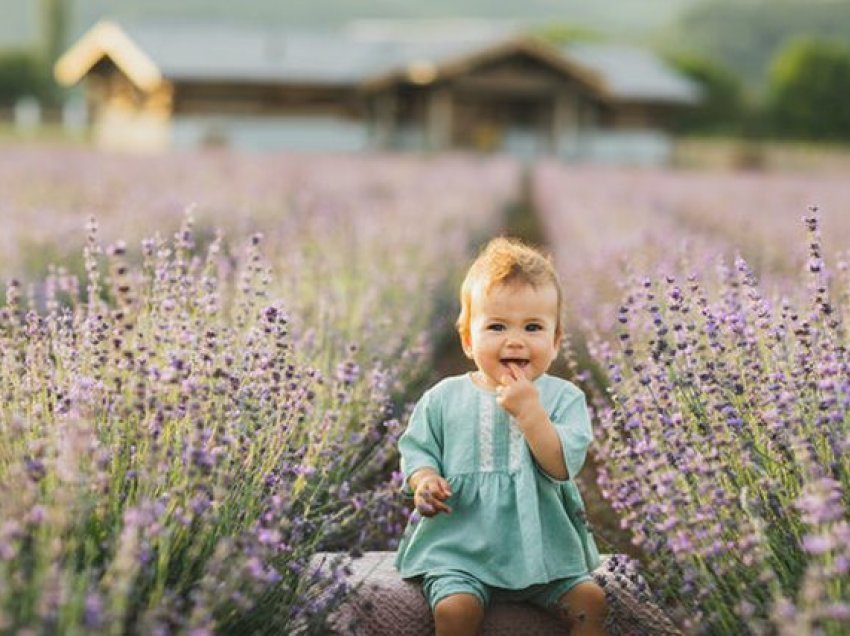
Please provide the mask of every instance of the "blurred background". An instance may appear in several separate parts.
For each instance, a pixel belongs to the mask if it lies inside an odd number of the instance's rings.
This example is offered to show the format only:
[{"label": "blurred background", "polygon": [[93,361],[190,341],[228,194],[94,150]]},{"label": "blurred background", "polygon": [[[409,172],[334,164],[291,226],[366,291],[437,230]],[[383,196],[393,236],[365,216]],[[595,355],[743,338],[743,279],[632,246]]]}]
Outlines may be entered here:
[{"label": "blurred background", "polygon": [[219,145],[265,150],[446,150],[503,151],[526,159],[549,154],[571,161],[740,167],[845,168],[849,165],[845,145],[850,137],[850,39],[850,2],[839,0],[756,0],[745,3],[713,0],[618,1],[616,9],[586,1],[475,2],[402,3],[393,1],[343,2],[207,1],[3,0],[0,28],[0,141],[49,141],[139,151]]}]

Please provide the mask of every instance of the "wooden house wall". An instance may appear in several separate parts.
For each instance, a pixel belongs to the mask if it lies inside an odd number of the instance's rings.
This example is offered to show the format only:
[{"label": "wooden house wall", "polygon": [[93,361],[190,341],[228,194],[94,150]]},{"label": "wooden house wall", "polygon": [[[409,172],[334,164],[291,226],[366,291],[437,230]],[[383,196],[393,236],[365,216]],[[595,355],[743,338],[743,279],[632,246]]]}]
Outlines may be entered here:
[{"label": "wooden house wall", "polygon": [[486,151],[511,149],[513,143],[536,148],[536,152],[557,152],[564,136],[572,135],[576,128],[591,125],[598,119],[594,111],[599,109],[595,99],[586,88],[562,72],[526,55],[521,54],[504,59],[494,60],[448,80],[425,85],[400,82],[373,98],[369,110],[373,128],[383,132],[379,137],[385,147],[407,147],[412,139],[431,149],[456,148]]},{"label": "wooden house wall", "polygon": [[181,81],[176,84],[174,107],[173,111],[175,115],[226,114],[267,116],[312,114],[329,115],[345,118],[360,118],[361,106],[355,97],[352,87],[326,86],[306,84],[283,84],[218,81]]},{"label": "wooden house wall", "polygon": [[87,77],[87,105],[95,142],[98,146],[109,149],[127,150],[158,151],[169,147],[169,123],[171,114],[173,94],[171,85],[165,82],[152,92],[140,91],[108,58],[104,58],[92,70]]},{"label": "wooden house wall", "polygon": [[613,107],[605,108],[601,113],[600,124],[606,128],[614,130],[656,129],[663,130],[669,126],[669,120],[677,107],[662,104],[622,102]]}]

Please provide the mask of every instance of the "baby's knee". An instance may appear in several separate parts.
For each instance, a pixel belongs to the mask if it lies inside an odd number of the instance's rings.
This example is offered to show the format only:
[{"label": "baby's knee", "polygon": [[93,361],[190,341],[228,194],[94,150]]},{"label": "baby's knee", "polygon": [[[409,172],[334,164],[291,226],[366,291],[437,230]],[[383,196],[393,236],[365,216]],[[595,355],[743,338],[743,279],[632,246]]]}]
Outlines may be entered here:
[{"label": "baby's knee", "polygon": [[595,583],[588,583],[584,591],[585,599],[586,604],[590,613],[597,618],[604,619],[608,612],[608,603],[604,589]]},{"label": "baby's knee", "polygon": [[480,622],[484,614],[484,609],[480,600],[474,594],[466,593],[457,593],[445,597],[438,601],[434,608],[434,613],[435,621],[439,624],[467,624]]},{"label": "baby's knee", "polygon": [[558,604],[558,608],[563,618],[571,622],[583,623],[587,622],[599,625],[604,623],[608,613],[608,605],[605,592],[600,586],[592,582],[584,582],[577,585],[561,597]]}]

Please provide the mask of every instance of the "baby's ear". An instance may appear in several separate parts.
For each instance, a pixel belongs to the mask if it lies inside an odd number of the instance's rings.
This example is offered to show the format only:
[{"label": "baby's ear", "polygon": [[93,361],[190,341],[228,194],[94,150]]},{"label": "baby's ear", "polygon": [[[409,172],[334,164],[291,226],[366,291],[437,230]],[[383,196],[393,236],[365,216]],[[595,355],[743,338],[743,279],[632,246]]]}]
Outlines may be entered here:
[{"label": "baby's ear", "polygon": [[461,342],[464,353],[468,358],[473,359],[471,340],[470,334],[462,332],[458,335],[460,335]]}]

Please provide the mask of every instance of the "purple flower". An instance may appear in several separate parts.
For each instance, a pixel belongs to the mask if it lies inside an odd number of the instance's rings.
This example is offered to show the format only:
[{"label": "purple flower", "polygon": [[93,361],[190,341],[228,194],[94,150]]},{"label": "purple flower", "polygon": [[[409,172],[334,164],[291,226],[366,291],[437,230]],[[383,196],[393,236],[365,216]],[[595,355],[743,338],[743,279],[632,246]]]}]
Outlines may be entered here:
[{"label": "purple flower", "polygon": [[822,615],[826,618],[844,622],[850,622],[850,604],[844,602],[839,603],[828,604],[822,611]]},{"label": "purple flower", "polygon": [[83,621],[85,627],[89,629],[99,629],[102,627],[104,618],[104,604],[100,595],[94,591],[87,594],[85,601]]},{"label": "purple flower", "polygon": [[810,534],[804,536],[802,540],[803,547],[809,554],[816,555],[822,555],[827,553],[834,549],[835,545],[833,538],[828,535],[820,535]]},{"label": "purple flower", "polygon": [[840,483],[830,478],[823,478],[807,485],[803,495],[798,498],[795,505],[803,514],[803,521],[811,526],[840,519],[844,516],[843,498]]}]

